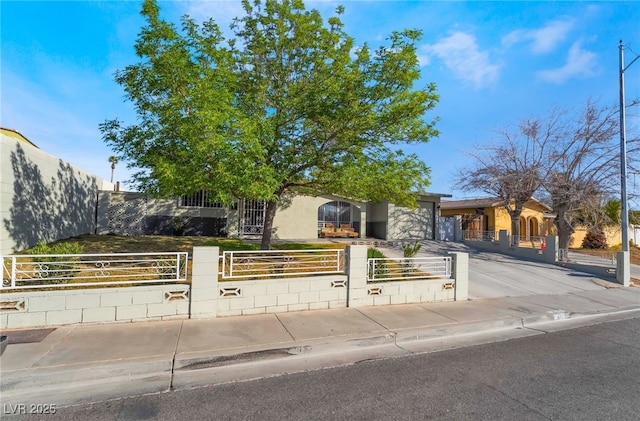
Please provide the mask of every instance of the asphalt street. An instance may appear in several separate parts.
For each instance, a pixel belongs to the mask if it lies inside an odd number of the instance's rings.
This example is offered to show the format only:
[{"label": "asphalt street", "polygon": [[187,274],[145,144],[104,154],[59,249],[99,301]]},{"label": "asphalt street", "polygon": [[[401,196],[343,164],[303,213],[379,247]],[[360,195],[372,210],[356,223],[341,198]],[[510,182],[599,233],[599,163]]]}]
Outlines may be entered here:
[{"label": "asphalt street", "polygon": [[464,420],[636,420],[640,409],[640,364],[640,319],[636,318],[562,331],[540,332],[536,335],[501,342],[398,358],[362,361],[349,366],[186,390],[154,394],[70,407],[58,407],[51,415],[21,414],[19,419],[76,420],[193,420],[281,420],[285,419],[306,420],[398,420],[419,419]]}]

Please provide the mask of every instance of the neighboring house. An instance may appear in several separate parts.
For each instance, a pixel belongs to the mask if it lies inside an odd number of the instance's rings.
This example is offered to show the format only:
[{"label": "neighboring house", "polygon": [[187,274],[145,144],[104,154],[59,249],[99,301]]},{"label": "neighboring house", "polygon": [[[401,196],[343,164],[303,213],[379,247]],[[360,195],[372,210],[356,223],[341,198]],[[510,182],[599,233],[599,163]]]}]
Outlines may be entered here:
[{"label": "neighboring house", "polygon": [[[606,237],[606,242],[609,247],[618,245],[622,244],[622,230],[621,226],[610,226],[604,228],[604,233]],[[587,229],[582,226],[577,226],[572,236],[570,244],[570,248],[582,248],[582,243],[587,234]],[[630,229],[629,239],[633,239],[633,230]]]},{"label": "neighboring house", "polygon": [[[607,245],[610,247],[622,244],[622,230],[620,225],[614,226],[605,226],[603,229],[606,239]],[[588,229],[582,225],[578,225],[574,227],[574,233],[572,234],[569,246],[571,248],[581,248],[584,239],[588,233]],[[552,221],[555,219],[556,215],[552,213],[544,215]],[[557,231],[556,227],[552,226],[549,232],[553,235],[556,235]],[[634,239],[633,234],[634,232],[632,227],[629,228],[629,239]]]},{"label": "neighboring house", "polygon": [[0,129],[0,254],[10,254],[30,247],[41,241],[49,242],[95,231],[95,213],[98,190],[112,188],[112,184],[102,179],[41,150],[32,142],[16,130],[4,128]]},{"label": "neighboring house", "polygon": [[[497,239],[498,231],[505,230],[511,233],[511,217],[498,198],[480,198],[474,199],[441,202],[441,225],[443,229],[454,223],[453,219],[457,217],[461,219],[462,229],[467,237],[485,238],[489,236]],[[531,237],[550,235],[557,235],[557,230],[553,222],[556,216],[548,206],[535,199],[531,199],[524,205],[520,220],[520,235],[522,240],[527,240]],[[621,243],[621,227],[605,227],[608,246],[613,246]],[[587,229],[581,226],[577,226],[570,242],[570,248],[581,248],[583,240],[587,233]]]},{"label": "neighboring house", "polygon": [[[284,205],[276,211],[273,226],[273,238],[296,240],[313,239],[323,236],[331,237],[358,238],[372,237],[385,240],[436,239],[440,198],[447,195],[423,193],[419,195],[417,210],[399,207],[387,202],[374,204],[350,200],[332,195],[312,196],[294,195],[283,200]],[[100,192],[98,212],[98,233],[104,234],[109,233],[134,235],[153,234],[178,235],[200,235],[242,237],[257,237],[262,234],[265,210],[264,201],[240,201],[232,207],[209,201],[205,192],[172,199],[145,198],[141,193],[119,192]],[[342,226],[349,226],[349,235],[339,235]],[[329,226],[338,231],[332,235],[326,235]]]},{"label": "neighboring house", "polygon": [[[511,217],[499,198],[492,197],[488,198],[471,199],[441,202],[440,214],[443,219],[443,224],[450,224],[454,217],[459,216],[462,221],[462,230],[469,232],[485,232],[494,233],[497,239],[497,233],[502,230],[511,231]],[[553,227],[552,220],[545,215],[552,209],[537,200],[532,198],[524,204],[520,220],[520,237],[541,236],[550,234]]]}]

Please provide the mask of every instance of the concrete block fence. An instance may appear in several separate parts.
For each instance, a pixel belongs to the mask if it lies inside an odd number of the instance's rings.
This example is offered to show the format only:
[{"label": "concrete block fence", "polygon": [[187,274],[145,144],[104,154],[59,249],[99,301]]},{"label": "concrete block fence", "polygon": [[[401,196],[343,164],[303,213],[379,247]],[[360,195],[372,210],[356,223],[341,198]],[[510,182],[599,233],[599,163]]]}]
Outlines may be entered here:
[{"label": "concrete block fence", "polygon": [[146,320],[158,320],[174,318],[185,318],[189,316],[189,302],[190,286],[186,284],[157,285],[109,288],[92,288],[59,290],[55,291],[46,290],[23,292],[0,293],[0,329],[87,323],[128,322]]},{"label": "concrete block fence", "polygon": [[545,248],[522,247],[516,246],[511,244],[511,238],[507,230],[501,230],[499,233],[499,241],[464,240],[464,242],[477,249],[485,251],[496,252],[524,259],[554,264],[558,258],[558,236],[545,236]]},{"label": "concrete block fence", "polygon": [[339,274],[273,279],[220,281],[219,276],[219,249],[215,247],[195,247],[193,252],[191,284],[163,284],[165,285],[47,291],[13,292],[0,294],[0,327],[4,329],[83,323],[101,323],[180,318],[208,318],[226,316],[274,313],[335,308],[464,300],[468,299],[468,255],[464,253],[452,253],[452,277],[448,279],[432,279],[367,283],[367,245],[352,245],[347,248],[346,272]]}]

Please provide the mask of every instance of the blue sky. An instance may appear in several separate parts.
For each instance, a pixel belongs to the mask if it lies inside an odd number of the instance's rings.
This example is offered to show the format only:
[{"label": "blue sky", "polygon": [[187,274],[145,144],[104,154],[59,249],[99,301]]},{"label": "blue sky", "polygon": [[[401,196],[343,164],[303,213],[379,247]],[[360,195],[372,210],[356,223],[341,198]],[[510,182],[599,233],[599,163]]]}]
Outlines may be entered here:
[{"label": "blue sky", "polygon": [[[615,1],[577,2],[381,1],[306,2],[308,8],[318,8],[327,19],[340,3],[347,7],[343,19],[346,31],[360,43],[379,44],[393,29],[418,28],[424,32],[419,48],[422,76],[419,86],[435,81],[441,100],[428,119],[438,115],[441,135],[425,145],[406,149],[417,154],[432,168],[431,192],[448,193],[460,198],[479,195],[461,192],[452,180],[455,170],[467,164],[465,153],[477,144],[495,139],[494,129],[516,126],[520,119],[546,115],[552,107],[580,108],[589,97],[608,105],[618,104],[618,42],[624,40],[627,64],[640,52],[640,3]],[[113,72],[137,61],[133,46],[142,23],[139,1],[4,1],[0,3],[1,25],[1,126],[18,130],[44,150],[108,180],[110,176],[109,156],[114,154],[102,141],[98,125],[106,119],[118,118],[131,123],[136,118],[131,105],[124,102],[124,92],[114,81]],[[160,1],[162,17],[176,23],[184,13],[198,20],[212,17],[225,29],[233,17],[243,13],[238,1],[185,1]],[[627,99],[640,97],[640,59],[625,72]],[[120,163],[116,170],[116,179],[124,181],[131,173]],[[637,116],[629,116],[628,127],[632,129],[639,125]],[[629,189],[639,190],[640,178],[636,189],[635,180],[629,180]]]}]

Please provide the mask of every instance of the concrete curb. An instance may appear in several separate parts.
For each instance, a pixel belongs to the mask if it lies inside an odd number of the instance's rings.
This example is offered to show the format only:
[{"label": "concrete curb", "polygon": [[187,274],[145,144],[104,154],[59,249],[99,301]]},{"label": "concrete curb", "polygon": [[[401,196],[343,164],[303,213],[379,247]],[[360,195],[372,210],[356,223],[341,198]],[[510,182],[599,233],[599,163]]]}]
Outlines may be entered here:
[{"label": "concrete curb", "polygon": [[112,378],[116,378],[166,373],[170,374],[172,370],[173,355],[141,358],[124,361],[119,360],[73,365],[64,365],[47,367],[23,369],[3,372],[0,387],[3,395],[7,392],[16,390],[46,387],[54,385],[66,385],[77,382],[103,381]]}]

